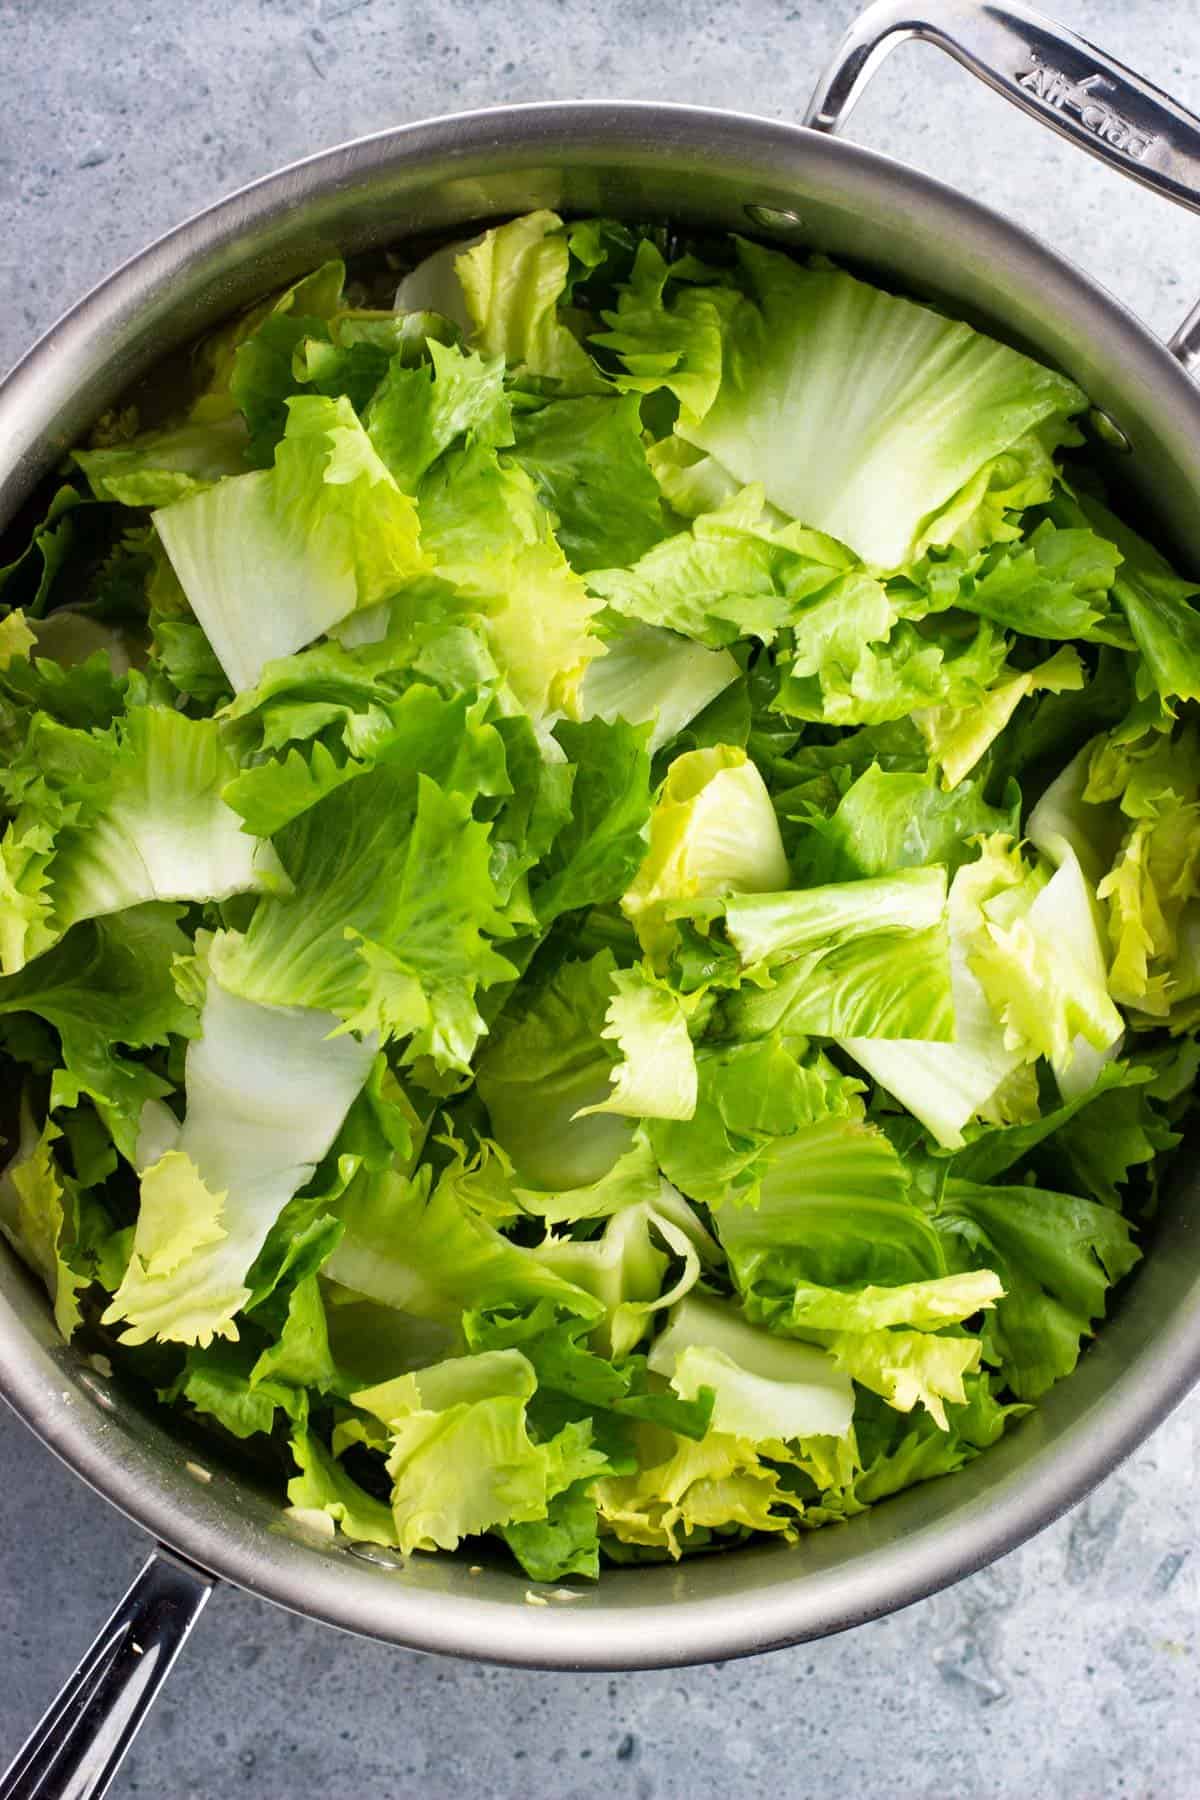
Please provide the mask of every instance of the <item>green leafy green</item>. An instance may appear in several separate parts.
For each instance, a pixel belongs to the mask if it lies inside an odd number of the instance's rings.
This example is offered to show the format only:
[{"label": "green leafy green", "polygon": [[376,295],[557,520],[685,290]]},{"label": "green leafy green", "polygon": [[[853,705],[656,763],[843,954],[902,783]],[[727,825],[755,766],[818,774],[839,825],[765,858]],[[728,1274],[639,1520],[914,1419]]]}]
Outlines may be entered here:
[{"label": "green leafy green", "polygon": [[68,1338],[278,1486],[282,1530],[399,1554],[503,1555],[533,1583],[597,1579],[604,1565],[676,1559],[839,1523],[984,1454],[1076,1361],[1127,1277],[1193,1121],[1200,1035],[1200,587],[1111,511],[1076,420],[1089,402],[1067,378],[950,316],[830,265],[682,225],[534,211],[429,251],[332,259],[223,325],[99,420],[18,525],[0,581],[0,1222]]},{"label": "green leafy green", "polygon": [[254,685],[267,662],[300,649],[353,612],[386,599],[426,566],[414,502],[397,486],[347,399],[301,396],[288,402],[286,428],[271,469],[231,477],[161,508],[154,515],[156,528],[187,598],[235,690]]},{"label": "green leafy green", "polygon": [[237,414],[214,422],[189,423],[179,427],[148,433],[108,448],[76,452],[75,460],[84,471],[95,498],[132,507],[160,507],[207,487],[224,477],[244,473],[246,466],[246,428]]},{"label": "green leafy green", "polygon": [[854,1401],[851,1384],[826,1352],[780,1338],[744,1322],[730,1304],[691,1295],[680,1303],[650,1354],[648,1367],[666,1377],[681,1396],[690,1399],[705,1385],[714,1391],[713,1429],[752,1442],[845,1436],[851,1428]]},{"label": "green leafy green", "polygon": [[579,572],[627,564],[652,548],[667,533],[658,486],[647,463],[638,402],[634,396],[589,396],[551,400],[539,407],[513,414],[514,456],[532,478],[542,502],[556,518],[556,536],[573,568]]},{"label": "green leafy green", "polygon": [[569,274],[568,237],[557,215],[549,211],[534,212],[491,231],[455,259],[454,267],[472,326],[472,338],[489,354],[504,356],[508,365],[519,373],[554,379],[565,393],[591,393],[605,386],[586,351],[558,312]]},{"label": "green leafy green", "polygon": [[1133,1243],[1129,1224],[1113,1209],[1073,1196],[1018,1185],[991,1187],[952,1177],[943,1190],[937,1221],[954,1255],[971,1265],[981,1259],[998,1273],[1006,1291],[982,1329],[986,1359],[997,1366],[1018,1399],[1036,1399],[1055,1381],[1074,1369],[1082,1340],[1105,1310],[1107,1289],[1131,1270],[1141,1254]]},{"label": "green leafy green", "polygon": [[649,846],[642,864],[621,898],[623,911],[633,922],[645,952],[658,959],[674,945],[677,934],[671,917],[674,907],[745,892],[757,893],[781,887],[788,881],[788,867],[778,823],[762,778],[753,762],[737,747],[717,745],[684,753],[671,763],[649,821]]},{"label": "green leafy green", "polygon": [[[941,542],[939,515],[952,512],[966,489],[992,479],[996,463],[1028,433],[1053,421],[1065,438],[1067,418],[1084,405],[1074,384],[951,319],[826,268],[801,268],[787,255],[739,240],[740,280],[748,291],[729,319],[722,347],[721,382],[712,404],[681,434],[745,481],[761,481],[770,500],[788,513],[848,544],[868,565],[899,568],[929,543]],[[813,433],[809,442],[796,436],[797,428]]]},{"label": "green leafy green", "polygon": [[354,1097],[368,1075],[375,1049],[348,1035],[328,1041],[336,1021],[320,1011],[259,1005],[228,993],[210,971],[198,1035],[188,1047],[184,1079],[186,1110],[175,1146],[143,1172],[140,1208],[129,1267],[108,1311],[109,1322],[122,1322],[131,1344],[155,1337],[205,1346],[214,1337],[236,1337],[235,1317],[252,1296],[248,1275],[281,1209],[306,1183],[329,1148]]},{"label": "green leafy green", "polygon": [[161,1099],[172,1087],[147,1059],[129,1054],[166,1047],[173,1036],[189,1036],[196,1028],[196,1011],[180,997],[173,980],[173,965],[192,950],[190,941],[178,925],[179,908],[153,902],[75,927],[57,946],[17,973],[0,980],[0,1016],[34,1014],[54,1027],[60,1041],[62,1066],[54,1073],[51,1102],[72,1107],[85,1094],[92,1100],[121,1153],[133,1162],[140,1116],[146,1101]]}]

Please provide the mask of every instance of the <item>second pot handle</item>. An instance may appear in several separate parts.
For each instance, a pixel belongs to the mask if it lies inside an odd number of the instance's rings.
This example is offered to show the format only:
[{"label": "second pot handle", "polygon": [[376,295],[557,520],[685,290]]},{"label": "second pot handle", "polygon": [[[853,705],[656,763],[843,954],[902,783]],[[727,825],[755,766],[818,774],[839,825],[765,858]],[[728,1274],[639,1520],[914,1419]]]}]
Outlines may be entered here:
[{"label": "second pot handle", "polygon": [[152,1554],[84,1657],[0,1780],[0,1800],[100,1800],[212,1591],[213,1578],[169,1552],[160,1549]]},{"label": "second pot handle", "polygon": [[[902,42],[915,39],[935,45],[1022,110],[1138,182],[1192,210],[1200,212],[1200,119],[1158,88],[1073,33],[1016,0],[1003,6],[982,0],[875,0],[851,27],[814,92],[804,122],[826,132],[838,131],[888,52]],[[1171,348],[1189,368],[1200,365],[1200,306],[1171,341]]]}]

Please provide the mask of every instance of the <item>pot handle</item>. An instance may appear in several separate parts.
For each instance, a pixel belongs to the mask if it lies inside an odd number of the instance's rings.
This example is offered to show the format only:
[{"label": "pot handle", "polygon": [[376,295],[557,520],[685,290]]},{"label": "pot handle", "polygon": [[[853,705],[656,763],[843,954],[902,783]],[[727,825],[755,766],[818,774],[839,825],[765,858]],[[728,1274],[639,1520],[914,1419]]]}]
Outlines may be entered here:
[{"label": "pot handle", "polygon": [[[908,39],[934,44],[1022,110],[1133,179],[1184,206],[1200,213],[1200,119],[1152,84],[1073,33],[1016,0],[1002,6],[977,0],[875,0],[852,26],[817,85],[804,120],[809,127],[831,133],[839,130],[889,51]],[[1170,340],[1169,348],[1188,369],[1200,369],[1200,305]]]},{"label": "pot handle", "polygon": [[0,1800],[97,1800],[104,1794],[213,1589],[213,1578],[160,1547],[152,1554],[72,1675],[0,1780]]}]

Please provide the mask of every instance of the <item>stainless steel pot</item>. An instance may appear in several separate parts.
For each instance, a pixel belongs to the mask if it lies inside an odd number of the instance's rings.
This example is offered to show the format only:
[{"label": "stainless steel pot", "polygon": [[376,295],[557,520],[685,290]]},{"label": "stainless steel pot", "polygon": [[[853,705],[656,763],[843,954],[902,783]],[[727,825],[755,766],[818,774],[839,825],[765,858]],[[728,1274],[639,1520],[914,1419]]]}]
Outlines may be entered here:
[{"label": "stainless steel pot", "polygon": [[[807,130],[729,113],[618,103],[525,106],[433,120],[331,150],[264,180],[197,216],[125,266],[54,327],[0,390],[0,520],[102,411],[162,354],[339,249],[353,251],[540,207],[670,218],[820,248],[945,305],[1068,372],[1088,391],[1121,480],[1136,491],[1182,559],[1200,569],[1200,395],[1186,371],[1200,364],[1200,308],[1166,347],[1113,299],[1027,233],[948,187],[833,136],[886,49],[906,36],[934,42],[1027,111],[1136,179],[1200,211],[1200,120],[1097,51],[1024,8],[935,1],[918,14],[887,0],[866,12],[815,93]],[[1147,1435],[1200,1375],[1200,1235],[1195,1224],[1196,1187],[1184,1178],[1164,1206],[1152,1253],[1075,1375],[966,1472],[908,1493],[834,1531],[674,1567],[609,1570],[598,1589],[529,1605],[522,1577],[445,1558],[395,1559],[370,1547],[305,1539],[285,1524],[278,1502],[231,1469],[198,1466],[168,1428],[58,1339],[44,1302],[16,1265],[6,1265],[0,1301],[0,1390],[27,1422],[79,1475],[160,1541],[156,1554],[0,1787],[0,1797],[100,1793],[217,1577],[341,1627],[415,1648],[551,1668],[634,1668],[728,1658],[827,1634],[912,1602],[1009,1550],[1077,1500]]]}]

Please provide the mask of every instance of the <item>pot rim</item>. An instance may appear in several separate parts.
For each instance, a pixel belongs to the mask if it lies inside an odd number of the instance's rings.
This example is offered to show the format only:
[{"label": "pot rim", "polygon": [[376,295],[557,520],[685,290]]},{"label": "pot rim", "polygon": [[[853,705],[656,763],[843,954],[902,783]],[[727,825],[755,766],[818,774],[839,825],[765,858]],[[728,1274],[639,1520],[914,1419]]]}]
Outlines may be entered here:
[{"label": "pot rim", "polygon": [[[111,1432],[111,1418],[78,1391],[91,1386],[77,1355],[35,1329],[44,1305],[0,1284],[0,1389],[15,1411],[70,1468],[124,1514],[193,1561],[260,1596],[342,1628],[414,1648],[527,1666],[599,1670],[667,1666],[724,1659],[818,1637],[907,1606],[1011,1550],[1076,1502],[1154,1429],[1200,1376],[1200,1274],[1147,1356],[1111,1380],[1093,1404],[1033,1451],[998,1500],[983,1492],[889,1544],[870,1546],[844,1567],[786,1570],[739,1606],[735,1594],[690,1598],[667,1583],[673,1571],[632,1571],[646,1586],[630,1604],[605,1603],[604,1588],[577,1607],[520,1605],[520,1580],[450,1593],[380,1579],[380,1573],[312,1549],[247,1517],[233,1530],[230,1502],[186,1476],[170,1481],[159,1450]],[[672,153],[737,155],[772,181],[828,173],[841,187],[937,214],[961,235],[964,255],[1011,256],[1028,264],[1101,353],[1121,358],[1126,376],[1141,384],[1149,410],[1170,419],[1182,462],[1200,491],[1200,394],[1161,341],[1116,299],[1030,233],[956,190],[887,156],[800,126],[731,111],[649,102],[595,100],[491,108],[437,117],[361,138],[290,164],[200,211],[124,263],[53,324],[0,385],[0,443],[18,445],[11,489],[20,498],[58,447],[44,444],[46,424],[108,334],[127,328],[193,256],[237,241],[302,198],[329,194],[389,165],[435,162],[465,170],[477,163],[638,153],[649,163],[667,140]],[[780,1551],[738,1551],[738,1561]]]}]

